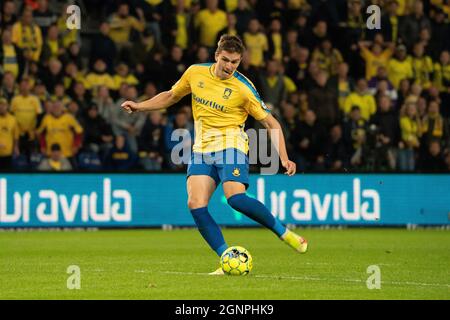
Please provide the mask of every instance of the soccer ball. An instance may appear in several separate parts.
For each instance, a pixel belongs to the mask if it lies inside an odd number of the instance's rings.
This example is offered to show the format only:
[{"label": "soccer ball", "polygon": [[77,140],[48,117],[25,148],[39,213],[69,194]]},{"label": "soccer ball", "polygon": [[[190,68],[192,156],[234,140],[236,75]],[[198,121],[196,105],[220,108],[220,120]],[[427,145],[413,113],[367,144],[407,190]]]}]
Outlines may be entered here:
[{"label": "soccer ball", "polygon": [[220,261],[221,267],[225,274],[230,275],[247,275],[252,269],[253,264],[252,263],[252,258],[249,252],[245,248],[238,246],[232,246],[227,249],[221,256]]}]

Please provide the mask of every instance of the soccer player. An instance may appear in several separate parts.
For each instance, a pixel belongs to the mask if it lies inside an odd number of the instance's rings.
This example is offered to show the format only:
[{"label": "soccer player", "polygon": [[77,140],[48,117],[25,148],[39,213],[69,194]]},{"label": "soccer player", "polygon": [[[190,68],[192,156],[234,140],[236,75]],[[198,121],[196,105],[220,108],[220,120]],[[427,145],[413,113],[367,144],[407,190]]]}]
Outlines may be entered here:
[{"label": "soccer player", "polygon": [[[287,175],[292,176],[296,171],[296,164],[289,160],[282,131],[279,123],[270,113],[253,85],[247,78],[237,71],[245,49],[241,40],[238,36],[224,35],[220,38],[215,54],[215,63],[195,64],[189,67],[178,81],[172,86],[171,90],[165,91],[150,99],[142,102],[125,101],[121,106],[129,113],[164,109],[174,104],[191,92],[195,132],[193,151],[187,172],[188,207],[202,236],[219,257],[228,247],[220,229],[208,211],[209,200],[218,185],[222,182],[224,193],[230,206],[271,230],[282,240],[302,254],[307,251],[307,241],[287,228],[259,201],[246,195],[249,171],[248,158],[248,138],[244,130],[244,124],[249,114],[262,123],[269,131]],[[210,274],[223,274],[221,268]]]}]

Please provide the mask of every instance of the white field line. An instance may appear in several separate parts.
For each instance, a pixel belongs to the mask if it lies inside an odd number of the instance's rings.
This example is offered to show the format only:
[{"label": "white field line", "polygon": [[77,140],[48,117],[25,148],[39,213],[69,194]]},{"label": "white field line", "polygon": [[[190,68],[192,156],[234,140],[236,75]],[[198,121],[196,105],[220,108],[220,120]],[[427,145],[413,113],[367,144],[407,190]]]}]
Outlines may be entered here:
[{"label": "white field line", "polygon": [[[346,278],[338,279],[325,278],[302,276],[304,277],[296,276],[285,276],[263,275],[255,275],[252,277],[258,278],[269,279],[303,281],[316,281],[339,282],[348,282],[365,283],[365,280],[357,279],[344,279]],[[450,284],[436,283],[425,283],[406,281],[381,281],[382,284],[390,285],[409,286],[416,286],[443,287],[450,288]],[[168,274],[191,275],[208,275],[208,273],[183,272],[182,272],[168,271],[162,273]]]}]

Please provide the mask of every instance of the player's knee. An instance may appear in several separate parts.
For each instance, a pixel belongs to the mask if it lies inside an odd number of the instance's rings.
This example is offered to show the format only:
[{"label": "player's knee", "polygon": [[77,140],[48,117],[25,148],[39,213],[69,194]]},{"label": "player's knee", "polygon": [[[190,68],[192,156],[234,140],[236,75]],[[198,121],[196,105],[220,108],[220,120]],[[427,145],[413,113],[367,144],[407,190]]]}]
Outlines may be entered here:
[{"label": "player's knee", "polygon": [[189,198],[188,201],[188,208],[191,209],[191,210],[200,208],[205,207],[209,204],[208,203],[206,200],[199,198]]}]

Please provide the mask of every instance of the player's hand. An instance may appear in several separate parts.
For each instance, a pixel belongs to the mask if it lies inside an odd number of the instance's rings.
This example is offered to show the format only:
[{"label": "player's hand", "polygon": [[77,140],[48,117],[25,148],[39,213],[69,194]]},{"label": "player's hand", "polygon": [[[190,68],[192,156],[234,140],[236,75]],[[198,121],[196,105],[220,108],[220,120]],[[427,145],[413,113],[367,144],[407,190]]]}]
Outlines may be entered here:
[{"label": "player's hand", "polygon": [[282,165],[286,170],[285,174],[289,175],[290,176],[294,175],[296,172],[296,164],[293,162],[289,160],[285,160],[287,161],[282,161]]},{"label": "player's hand", "polygon": [[122,103],[121,106],[124,110],[130,114],[138,110],[138,103],[137,103],[133,101],[126,101]]}]

